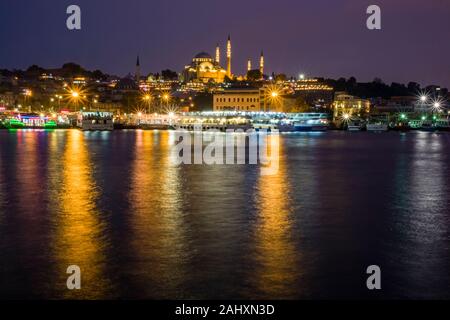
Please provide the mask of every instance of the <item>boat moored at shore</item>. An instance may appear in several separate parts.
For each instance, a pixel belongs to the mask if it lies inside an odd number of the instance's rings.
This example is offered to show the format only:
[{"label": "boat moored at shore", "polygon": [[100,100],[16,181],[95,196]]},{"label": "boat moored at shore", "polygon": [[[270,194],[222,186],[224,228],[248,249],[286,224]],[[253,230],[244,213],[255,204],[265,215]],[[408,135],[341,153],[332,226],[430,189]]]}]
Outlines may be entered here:
[{"label": "boat moored at shore", "polygon": [[366,127],[367,131],[372,132],[384,132],[389,130],[389,121],[388,116],[383,114],[384,115],[374,115],[370,116],[366,125]]},{"label": "boat moored at shore", "polygon": [[113,120],[113,114],[109,112],[102,112],[96,111],[98,112],[80,112],[77,119],[77,127],[84,131],[111,131],[114,129]]},{"label": "boat moored at shore", "polygon": [[327,131],[330,123],[329,119],[329,115],[326,113],[298,113],[293,116],[290,119],[293,121],[294,131],[300,132],[303,131]]}]

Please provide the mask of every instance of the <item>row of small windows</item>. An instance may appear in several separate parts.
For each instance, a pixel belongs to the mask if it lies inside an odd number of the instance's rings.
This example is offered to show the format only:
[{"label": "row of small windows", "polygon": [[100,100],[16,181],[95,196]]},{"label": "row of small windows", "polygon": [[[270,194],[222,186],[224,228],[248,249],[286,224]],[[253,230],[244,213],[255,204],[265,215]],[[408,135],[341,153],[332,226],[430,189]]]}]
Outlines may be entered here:
[{"label": "row of small windows", "polygon": [[244,111],[250,111],[248,110],[255,111],[253,110],[257,107],[254,105],[250,106],[236,106],[232,107],[226,106],[222,107],[218,107],[214,108],[217,110],[224,111],[235,111],[239,110]]},{"label": "row of small windows", "polygon": [[259,102],[259,98],[216,98],[216,102]]}]

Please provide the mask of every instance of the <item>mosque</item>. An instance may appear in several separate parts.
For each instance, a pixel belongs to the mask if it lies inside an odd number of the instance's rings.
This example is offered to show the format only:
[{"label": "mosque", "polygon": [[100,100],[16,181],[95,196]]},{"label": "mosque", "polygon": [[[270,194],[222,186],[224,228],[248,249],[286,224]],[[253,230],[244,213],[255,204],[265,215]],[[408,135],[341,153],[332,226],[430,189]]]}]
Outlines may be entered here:
[{"label": "mosque", "polygon": [[[216,83],[223,83],[226,77],[232,79],[234,76],[232,72],[232,52],[231,39],[229,35],[227,42],[226,63],[226,68],[223,68],[220,63],[221,61],[221,54],[219,45],[217,45],[216,50],[215,58],[206,52],[200,52],[193,58],[191,64],[186,66],[181,75],[182,81],[187,82],[196,82],[207,83],[211,82]],[[260,64],[260,70],[261,74],[264,74],[264,58],[263,53],[261,53]],[[249,58],[247,65],[247,71],[251,70],[251,61]]]}]

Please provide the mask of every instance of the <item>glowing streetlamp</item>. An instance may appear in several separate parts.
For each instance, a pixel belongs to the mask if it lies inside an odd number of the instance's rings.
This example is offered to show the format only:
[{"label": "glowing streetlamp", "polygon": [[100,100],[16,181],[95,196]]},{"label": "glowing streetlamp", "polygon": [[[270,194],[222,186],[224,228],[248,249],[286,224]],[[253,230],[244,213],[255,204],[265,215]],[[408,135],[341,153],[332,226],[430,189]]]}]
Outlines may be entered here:
[{"label": "glowing streetlamp", "polygon": [[147,94],[143,95],[142,99],[146,102],[148,103],[148,113],[151,113],[151,106],[152,96],[150,94]]},{"label": "glowing streetlamp", "polygon": [[166,101],[166,104],[168,102],[170,98],[169,94],[164,94],[163,97],[164,101]]},{"label": "glowing streetlamp", "polygon": [[267,112],[268,107],[267,104],[267,100],[269,103],[270,106],[273,102],[274,104],[280,101],[281,90],[280,87],[274,84],[271,85],[267,86],[265,89],[264,109],[264,112]]},{"label": "glowing streetlamp", "polygon": [[75,106],[76,109],[78,107],[78,103],[80,99],[80,94],[79,92],[75,90],[71,90],[70,93],[70,98]]}]

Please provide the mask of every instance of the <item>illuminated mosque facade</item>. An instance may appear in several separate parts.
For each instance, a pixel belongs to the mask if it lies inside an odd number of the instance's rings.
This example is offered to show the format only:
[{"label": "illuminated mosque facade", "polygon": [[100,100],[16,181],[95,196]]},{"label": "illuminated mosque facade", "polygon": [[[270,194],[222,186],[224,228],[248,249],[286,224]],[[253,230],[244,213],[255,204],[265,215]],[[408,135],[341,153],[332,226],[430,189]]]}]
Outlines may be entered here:
[{"label": "illuminated mosque facade", "polygon": [[[221,54],[219,45],[216,46],[215,58],[206,52],[200,52],[193,58],[191,64],[186,66],[181,75],[184,82],[216,83],[223,83],[226,77],[233,79],[232,66],[232,52],[231,39],[229,35],[227,42],[226,63],[226,68],[221,67]],[[264,71],[264,58],[261,52],[260,67],[262,75]],[[251,62],[249,59],[247,69],[251,66]]]}]

